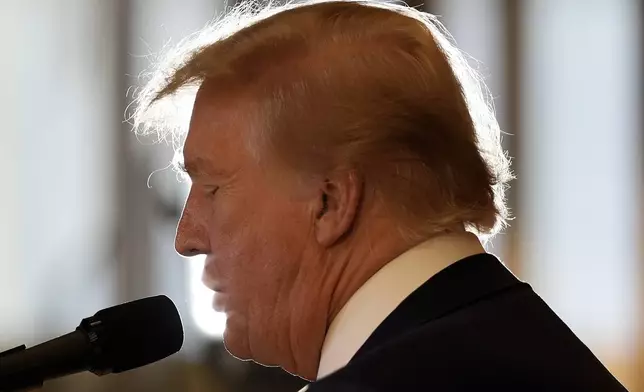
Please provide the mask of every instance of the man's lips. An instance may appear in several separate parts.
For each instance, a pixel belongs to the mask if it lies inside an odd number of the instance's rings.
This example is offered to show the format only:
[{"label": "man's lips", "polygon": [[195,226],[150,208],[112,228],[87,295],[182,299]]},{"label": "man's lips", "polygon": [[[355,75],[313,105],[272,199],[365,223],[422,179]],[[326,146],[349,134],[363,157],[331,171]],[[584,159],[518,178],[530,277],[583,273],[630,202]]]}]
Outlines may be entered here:
[{"label": "man's lips", "polygon": [[223,293],[215,292],[213,299],[213,303],[212,304],[213,308],[216,312],[220,312],[224,313],[226,310],[227,295]]},{"label": "man's lips", "polygon": [[225,288],[221,281],[216,278],[213,270],[214,266],[214,260],[210,258],[205,259],[204,269],[202,275],[202,283],[208,288],[214,292],[213,300],[212,305],[213,309],[218,312],[225,312],[227,299],[227,296]]},{"label": "man's lips", "polygon": [[218,292],[224,291],[223,285],[221,281],[215,277],[219,275],[216,271],[215,259],[211,256],[205,258],[202,274],[202,282],[205,286],[213,291]]},{"label": "man's lips", "polygon": [[208,288],[213,291],[217,293],[222,293],[225,291],[223,285],[218,280],[214,278],[205,270],[204,269],[202,276],[202,283]]},{"label": "man's lips", "polygon": [[227,295],[225,292],[224,286],[218,280],[213,277],[208,273],[207,269],[204,269],[202,276],[202,283],[208,288],[214,292],[213,300],[212,305],[213,309],[218,312],[225,312],[226,306],[226,301]]}]

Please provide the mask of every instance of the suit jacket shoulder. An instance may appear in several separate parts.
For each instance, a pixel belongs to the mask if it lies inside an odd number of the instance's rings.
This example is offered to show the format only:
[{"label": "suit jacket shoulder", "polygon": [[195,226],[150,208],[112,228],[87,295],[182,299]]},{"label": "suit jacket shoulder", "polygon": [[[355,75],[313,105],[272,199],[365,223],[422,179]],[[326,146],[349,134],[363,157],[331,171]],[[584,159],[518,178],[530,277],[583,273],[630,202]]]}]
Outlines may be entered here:
[{"label": "suit jacket shoulder", "polygon": [[409,390],[456,391],[473,389],[503,391],[569,391],[573,390],[624,391],[623,387],[588,349],[526,283],[520,282],[493,255],[481,254],[461,260],[436,275],[413,293],[377,328],[346,367],[311,385],[309,392],[334,391],[352,391],[371,392]]}]

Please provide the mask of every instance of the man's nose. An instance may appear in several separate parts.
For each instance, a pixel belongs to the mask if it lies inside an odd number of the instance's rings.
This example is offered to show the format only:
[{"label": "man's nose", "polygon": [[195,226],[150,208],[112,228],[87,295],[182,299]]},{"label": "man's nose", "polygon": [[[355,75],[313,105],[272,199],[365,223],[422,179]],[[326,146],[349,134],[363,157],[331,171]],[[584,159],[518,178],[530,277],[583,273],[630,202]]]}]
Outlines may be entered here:
[{"label": "man's nose", "polygon": [[201,254],[205,254],[209,253],[207,232],[203,225],[193,219],[190,212],[184,210],[184,211],[178,225],[175,241],[175,249],[181,256],[190,257]]}]

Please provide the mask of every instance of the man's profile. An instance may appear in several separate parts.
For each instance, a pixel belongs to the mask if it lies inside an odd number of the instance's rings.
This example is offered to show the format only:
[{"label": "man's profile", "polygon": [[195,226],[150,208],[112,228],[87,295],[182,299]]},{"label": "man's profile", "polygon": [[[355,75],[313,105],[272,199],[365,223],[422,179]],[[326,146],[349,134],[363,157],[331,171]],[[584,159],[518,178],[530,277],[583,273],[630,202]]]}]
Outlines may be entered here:
[{"label": "man's profile", "polygon": [[[517,280],[481,243],[502,229],[508,217],[503,194],[512,175],[500,141],[500,131],[482,82],[433,16],[402,5],[351,1],[315,1],[259,10],[237,9],[196,36],[186,41],[140,93],[134,125],[142,132],[162,132],[178,97],[197,91],[182,153],[183,167],[193,183],[177,231],[176,250],[184,256],[205,255],[204,283],[216,293],[215,308],[227,314],[225,347],[237,357],[279,367],[314,382],[308,391],[464,390],[624,390],[618,382],[526,283]],[[169,134],[183,139],[180,128]]]}]

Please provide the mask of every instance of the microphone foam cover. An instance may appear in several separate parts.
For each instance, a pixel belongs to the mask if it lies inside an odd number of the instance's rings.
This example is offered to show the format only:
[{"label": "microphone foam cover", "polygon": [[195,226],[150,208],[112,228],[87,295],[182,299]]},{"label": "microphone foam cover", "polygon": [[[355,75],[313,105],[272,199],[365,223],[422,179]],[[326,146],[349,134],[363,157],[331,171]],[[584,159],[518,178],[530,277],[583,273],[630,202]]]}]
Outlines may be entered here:
[{"label": "microphone foam cover", "polygon": [[117,373],[129,370],[152,363],[167,357],[179,351],[183,345],[184,334],[180,315],[174,304],[168,297],[161,295],[138,300],[101,310],[87,320],[92,327],[96,326],[98,354],[92,364],[92,371],[99,373]]}]

